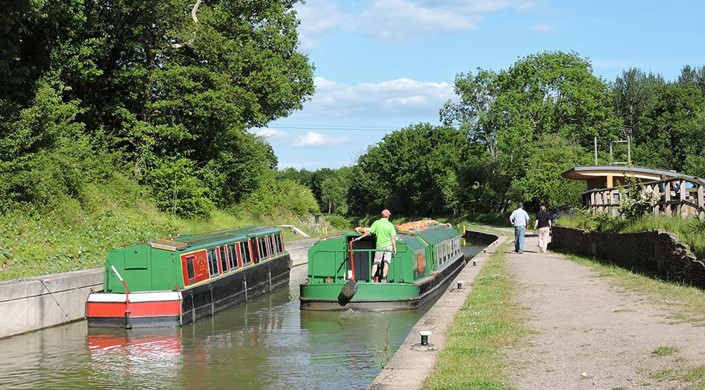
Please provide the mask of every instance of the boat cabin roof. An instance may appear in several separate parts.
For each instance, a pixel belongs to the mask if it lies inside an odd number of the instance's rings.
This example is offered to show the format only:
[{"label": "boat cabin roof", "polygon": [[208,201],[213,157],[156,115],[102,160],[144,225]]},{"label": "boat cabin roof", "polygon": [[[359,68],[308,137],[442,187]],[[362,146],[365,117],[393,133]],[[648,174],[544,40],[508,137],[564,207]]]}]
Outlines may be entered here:
[{"label": "boat cabin roof", "polygon": [[278,233],[280,229],[271,227],[257,226],[249,226],[245,227],[229,229],[211,232],[192,234],[181,234],[175,237],[153,240],[147,243],[151,248],[175,251],[192,250],[221,245],[235,241],[245,240],[250,237],[254,236]]}]

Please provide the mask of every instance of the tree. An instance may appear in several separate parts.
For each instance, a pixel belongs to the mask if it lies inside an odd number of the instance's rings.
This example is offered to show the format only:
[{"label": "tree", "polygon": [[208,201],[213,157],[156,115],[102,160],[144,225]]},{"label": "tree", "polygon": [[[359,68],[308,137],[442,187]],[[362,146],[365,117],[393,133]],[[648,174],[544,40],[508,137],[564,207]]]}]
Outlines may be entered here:
[{"label": "tree", "polygon": [[530,139],[536,139],[544,134],[558,134],[587,148],[591,147],[594,137],[609,139],[621,125],[611,109],[610,94],[606,83],[592,74],[592,68],[588,60],[580,58],[576,53],[564,53],[559,51],[531,55],[521,59],[506,71],[500,74],[501,92],[502,98],[497,101],[503,109],[510,114],[506,116],[507,120],[504,125],[522,132],[530,131]]},{"label": "tree", "polygon": [[92,152],[90,146],[82,133],[83,125],[74,121],[80,110],[76,101],[64,103],[61,98],[61,85],[53,86],[46,82],[40,80],[34,100],[29,106],[18,113],[18,120],[7,123],[8,131],[0,140],[0,193],[4,194],[0,209],[12,207],[12,202],[32,203],[38,206],[52,206],[65,197],[76,196],[83,183],[88,180],[87,175]]},{"label": "tree", "polygon": [[527,162],[526,175],[512,182],[509,190],[510,198],[521,199],[536,208],[540,205],[544,205],[550,209],[564,209],[581,205],[581,194],[585,189],[584,182],[565,179],[560,174],[578,164],[585,164],[589,158],[580,146],[574,145],[564,138],[555,134],[547,134],[527,147],[531,152]]},{"label": "tree", "polygon": [[460,170],[468,152],[466,135],[462,132],[446,126],[433,126],[429,124],[417,124],[389,134],[378,144],[368,149],[367,153],[359,158],[357,165],[353,168],[351,188],[351,210],[356,213],[377,213],[380,209],[389,208],[402,215],[416,216],[449,214],[457,211],[463,195]]},{"label": "tree", "polygon": [[350,179],[352,171],[351,167],[343,167],[336,170],[333,175],[323,180],[321,184],[321,198],[324,203],[319,202],[319,205],[327,207],[321,209],[326,210],[329,214],[333,213],[344,215],[348,213],[349,209],[347,198],[350,185]]},{"label": "tree", "polygon": [[[298,52],[297,20],[293,0],[266,0],[254,2],[219,0],[204,2],[197,0],[188,5],[176,0],[134,2],[125,0],[107,0],[58,2],[11,0],[3,7],[0,28],[3,46],[0,50],[0,81],[4,82],[0,96],[0,136],[11,138],[18,126],[31,125],[20,117],[32,105],[41,88],[39,80],[49,83],[57,91],[60,104],[76,107],[76,112],[66,126],[78,125],[96,150],[109,150],[120,155],[130,166],[135,179],[152,187],[155,198],[164,199],[167,191],[159,178],[163,172],[187,170],[196,185],[205,184],[209,189],[191,193],[223,206],[239,201],[260,187],[260,181],[277,166],[272,148],[247,132],[248,128],[261,126],[301,108],[313,92],[313,68],[305,55]],[[51,134],[37,134],[38,139],[51,139]],[[13,169],[24,169],[30,165],[15,165]],[[41,131],[52,127],[33,126]]]},{"label": "tree", "polygon": [[635,164],[643,164],[659,168],[683,171],[687,155],[701,155],[699,151],[705,143],[702,139],[702,119],[698,119],[698,115],[702,110],[705,99],[699,88],[693,85],[684,86],[672,83],[661,86],[657,91],[657,100],[653,108],[644,118],[642,126],[643,141],[637,144],[635,156]]},{"label": "tree", "polygon": [[[458,103],[447,103],[441,113],[443,123],[455,125],[467,132],[472,149],[478,144],[485,149],[486,158],[475,162],[476,166],[471,170],[476,178],[478,173],[487,173],[483,178],[470,187],[484,194],[492,194],[502,211],[511,200],[535,199],[526,184],[527,171],[533,155],[533,145],[551,135],[566,139],[568,145],[576,145],[583,148],[585,154],[591,149],[594,137],[612,139],[615,131],[621,127],[620,121],[611,110],[611,98],[607,84],[593,75],[590,63],[574,53],[546,52],[521,58],[507,70],[497,73],[480,70],[476,76],[462,74],[456,78],[455,88],[460,98]],[[491,190],[484,189],[484,182],[490,183]]]},{"label": "tree", "polygon": [[658,88],[666,84],[662,77],[651,73],[647,74],[636,68],[630,68],[617,77],[616,81],[612,86],[612,90],[615,96],[614,102],[617,115],[621,118],[625,126],[631,127],[635,142],[642,142],[641,138],[640,125],[644,115],[650,112],[654,107],[657,98],[656,93]]}]

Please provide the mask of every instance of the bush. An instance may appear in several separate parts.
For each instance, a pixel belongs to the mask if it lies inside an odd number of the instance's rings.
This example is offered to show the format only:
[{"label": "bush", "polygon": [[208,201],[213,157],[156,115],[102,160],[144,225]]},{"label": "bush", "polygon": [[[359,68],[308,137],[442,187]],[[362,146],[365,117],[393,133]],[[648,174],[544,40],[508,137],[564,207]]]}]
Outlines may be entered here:
[{"label": "bush", "polygon": [[197,176],[193,161],[186,158],[177,158],[175,159],[159,160],[155,162],[155,167],[148,172],[146,179],[151,188],[157,204],[161,210],[183,217],[190,217],[203,218],[208,217],[215,208],[213,203],[208,197],[208,190],[204,183]]},{"label": "bush", "polygon": [[659,201],[659,197],[654,192],[646,192],[643,185],[633,176],[627,176],[627,182],[629,185],[629,189],[625,190],[624,188],[620,187],[619,191],[622,199],[618,209],[621,216],[630,221],[634,221],[652,213],[654,208]]},{"label": "bush", "polygon": [[344,217],[339,215],[326,215],[324,218],[331,226],[339,230],[347,230],[351,229],[352,225],[351,221]]}]

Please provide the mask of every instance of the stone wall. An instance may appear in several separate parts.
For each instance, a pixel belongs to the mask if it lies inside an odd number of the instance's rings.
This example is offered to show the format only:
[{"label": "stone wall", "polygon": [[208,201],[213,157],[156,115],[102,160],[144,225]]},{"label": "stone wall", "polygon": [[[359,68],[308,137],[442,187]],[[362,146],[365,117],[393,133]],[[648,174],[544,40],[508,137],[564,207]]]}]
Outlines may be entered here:
[{"label": "stone wall", "polygon": [[677,237],[669,233],[657,231],[624,234],[597,232],[587,232],[577,229],[558,227],[554,227],[549,248],[574,253],[590,256],[613,263],[621,267],[632,269],[645,269],[654,273],[665,280],[682,283],[705,289],[705,264],[694,256],[687,245],[678,242]]},{"label": "stone wall", "polygon": [[472,244],[481,245],[488,245],[492,243],[498,239],[497,235],[473,231],[466,230],[463,235],[465,239],[469,240]]}]

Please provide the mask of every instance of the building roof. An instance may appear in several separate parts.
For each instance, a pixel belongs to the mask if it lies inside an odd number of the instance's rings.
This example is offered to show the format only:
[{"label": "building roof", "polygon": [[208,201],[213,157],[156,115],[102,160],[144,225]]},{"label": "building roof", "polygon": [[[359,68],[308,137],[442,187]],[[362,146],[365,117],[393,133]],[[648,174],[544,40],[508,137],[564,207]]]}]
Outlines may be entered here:
[{"label": "building roof", "polygon": [[636,166],[614,165],[594,165],[592,166],[577,166],[562,173],[561,176],[568,179],[577,180],[587,180],[598,177],[611,176],[633,176],[645,180],[652,180],[654,181],[687,176],[678,172],[670,170],[662,170]]}]

